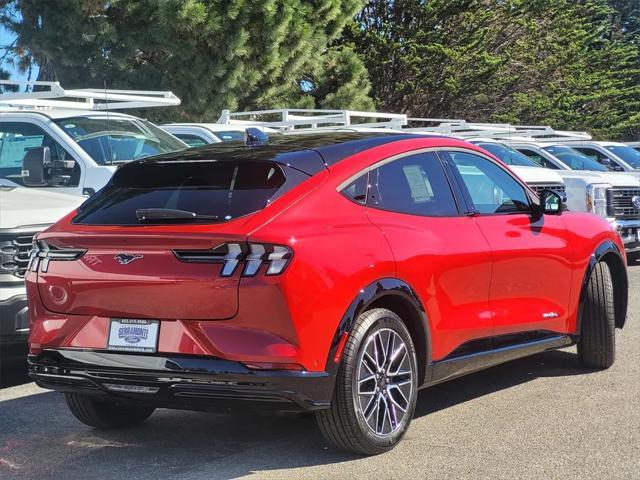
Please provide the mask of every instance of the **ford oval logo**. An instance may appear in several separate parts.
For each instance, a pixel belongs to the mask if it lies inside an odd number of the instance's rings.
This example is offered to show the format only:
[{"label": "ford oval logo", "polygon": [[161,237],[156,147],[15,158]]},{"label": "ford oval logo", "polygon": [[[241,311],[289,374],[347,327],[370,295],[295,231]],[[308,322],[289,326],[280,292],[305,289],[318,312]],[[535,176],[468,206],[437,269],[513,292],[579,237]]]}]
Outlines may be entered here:
[{"label": "ford oval logo", "polygon": [[143,254],[133,254],[122,253],[114,255],[114,259],[118,260],[119,263],[123,265],[129,264],[135,260],[143,258]]},{"label": "ford oval logo", "polygon": [[632,201],[633,206],[637,209],[640,210],[640,196],[634,196],[631,201]]}]

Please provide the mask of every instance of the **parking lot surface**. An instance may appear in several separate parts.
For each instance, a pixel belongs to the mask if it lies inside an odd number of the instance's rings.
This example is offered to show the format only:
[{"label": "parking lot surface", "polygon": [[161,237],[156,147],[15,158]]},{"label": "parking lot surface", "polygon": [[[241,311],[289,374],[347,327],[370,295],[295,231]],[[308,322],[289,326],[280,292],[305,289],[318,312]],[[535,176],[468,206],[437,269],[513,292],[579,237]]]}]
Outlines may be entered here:
[{"label": "parking lot surface", "polygon": [[159,410],[142,427],[120,432],[98,432],[77,422],[66,409],[62,395],[40,389],[31,383],[0,389],[0,479],[154,479],[271,478],[275,479],[370,478],[440,478],[614,479],[640,479],[640,265],[630,267],[630,306],[626,329],[618,333],[617,364],[603,373],[580,369],[574,348],[546,353],[500,366],[420,392],[416,416],[404,441],[390,453],[370,458],[339,454],[327,448],[311,417],[254,413],[216,414]]}]

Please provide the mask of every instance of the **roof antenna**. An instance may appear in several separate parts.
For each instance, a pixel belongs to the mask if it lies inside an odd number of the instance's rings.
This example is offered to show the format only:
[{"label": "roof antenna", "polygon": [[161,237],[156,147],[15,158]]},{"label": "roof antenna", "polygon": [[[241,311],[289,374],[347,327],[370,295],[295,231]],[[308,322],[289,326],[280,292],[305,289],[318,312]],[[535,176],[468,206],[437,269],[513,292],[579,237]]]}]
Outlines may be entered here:
[{"label": "roof antenna", "polygon": [[105,99],[106,110],[107,128],[107,142],[109,150],[109,164],[113,164],[113,153],[111,141],[110,119],[109,114],[109,106],[107,93],[106,80],[104,80],[103,83],[104,87]]}]

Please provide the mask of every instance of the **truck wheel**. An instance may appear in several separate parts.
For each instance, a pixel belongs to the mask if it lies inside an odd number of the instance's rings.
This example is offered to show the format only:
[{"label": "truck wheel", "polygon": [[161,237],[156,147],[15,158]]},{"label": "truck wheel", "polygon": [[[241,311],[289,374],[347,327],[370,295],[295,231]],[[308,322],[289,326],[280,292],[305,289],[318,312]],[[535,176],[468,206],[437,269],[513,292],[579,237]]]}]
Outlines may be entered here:
[{"label": "truck wheel", "polygon": [[345,345],[340,366],[338,370],[334,392],[330,408],[316,412],[318,424],[326,440],[337,449],[367,455],[379,454],[392,449],[404,436],[412,419],[416,404],[418,381],[418,372],[415,349],[409,333],[401,319],[391,311],[380,307],[365,312],[359,316]]},{"label": "truck wheel", "polygon": [[152,414],[155,409],[151,407],[146,407],[122,404],[122,405],[107,401],[97,399],[86,395],[70,393],[65,393],[65,398],[68,408],[77,419],[89,426],[99,429],[121,429],[137,425],[142,423]]},{"label": "truck wheel", "polygon": [[581,320],[580,337],[577,348],[581,364],[586,368],[605,369],[613,365],[615,358],[615,326],[614,303],[612,279],[608,265],[600,261],[595,267],[588,284]]}]

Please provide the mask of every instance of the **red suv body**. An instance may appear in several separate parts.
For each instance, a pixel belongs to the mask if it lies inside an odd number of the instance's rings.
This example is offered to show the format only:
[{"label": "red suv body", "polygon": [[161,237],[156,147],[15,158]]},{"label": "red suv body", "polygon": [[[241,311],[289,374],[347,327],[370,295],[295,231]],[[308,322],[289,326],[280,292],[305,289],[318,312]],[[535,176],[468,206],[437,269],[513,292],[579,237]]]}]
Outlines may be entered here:
[{"label": "red suv body", "polygon": [[[84,422],[97,427],[125,426],[143,421],[155,407],[206,409],[225,400],[246,400],[318,411],[319,424],[330,442],[342,449],[374,454],[392,447],[406,431],[414,408],[417,389],[525,355],[578,343],[583,363],[604,368],[612,364],[613,329],[624,325],[628,295],[624,246],[609,224],[593,214],[562,212],[562,199],[553,192],[544,192],[542,201],[499,160],[476,146],[450,138],[409,135],[327,134],[290,135],[264,142],[220,144],[132,162],[120,168],[108,185],[74,212],[38,236],[26,279],[31,317],[29,368],[38,385],[66,392],[69,408]],[[593,339],[605,328],[611,338],[605,345]]]}]

